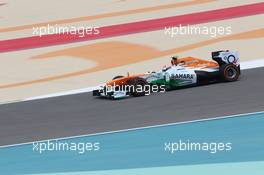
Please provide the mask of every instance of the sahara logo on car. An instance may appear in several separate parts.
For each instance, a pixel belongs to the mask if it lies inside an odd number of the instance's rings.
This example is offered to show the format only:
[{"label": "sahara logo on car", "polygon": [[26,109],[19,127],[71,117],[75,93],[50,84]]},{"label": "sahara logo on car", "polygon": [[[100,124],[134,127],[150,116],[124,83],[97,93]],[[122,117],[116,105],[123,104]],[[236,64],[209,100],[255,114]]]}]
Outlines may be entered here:
[{"label": "sahara logo on car", "polygon": [[194,75],[192,74],[172,74],[171,79],[191,79],[189,80],[194,79]]}]

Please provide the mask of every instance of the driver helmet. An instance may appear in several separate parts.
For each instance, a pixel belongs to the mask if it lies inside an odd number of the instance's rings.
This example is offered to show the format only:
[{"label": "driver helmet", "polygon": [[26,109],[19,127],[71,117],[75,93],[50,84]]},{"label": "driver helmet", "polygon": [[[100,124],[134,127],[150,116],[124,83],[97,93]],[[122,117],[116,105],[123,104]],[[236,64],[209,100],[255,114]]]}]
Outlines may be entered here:
[{"label": "driver helmet", "polygon": [[172,56],[171,59],[172,57],[171,64],[173,65],[177,65],[178,63],[178,56]]}]

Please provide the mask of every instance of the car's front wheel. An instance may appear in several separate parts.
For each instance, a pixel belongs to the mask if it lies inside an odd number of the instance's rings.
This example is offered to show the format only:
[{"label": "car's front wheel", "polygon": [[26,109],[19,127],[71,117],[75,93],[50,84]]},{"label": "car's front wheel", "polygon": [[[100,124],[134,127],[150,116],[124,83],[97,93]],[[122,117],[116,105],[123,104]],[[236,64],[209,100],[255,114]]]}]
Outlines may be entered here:
[{"label": "car's front wheel", "polygon": [[148,84],[148,83],[145,79],[138,77],[134,78],[133,78],[129,80],[128,79],[128,84],[130,87],[129,86],[130,90],[130,94],[135,97],[144,96],[146,95],[146,91],[149,89],[146,89]]}]

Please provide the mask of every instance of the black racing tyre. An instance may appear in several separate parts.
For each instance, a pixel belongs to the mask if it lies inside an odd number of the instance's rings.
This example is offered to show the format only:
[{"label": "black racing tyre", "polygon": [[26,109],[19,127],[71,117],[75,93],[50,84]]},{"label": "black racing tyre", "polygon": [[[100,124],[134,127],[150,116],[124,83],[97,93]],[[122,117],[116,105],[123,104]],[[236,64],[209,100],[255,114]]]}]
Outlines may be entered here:
[{"label": "black racing tyre", "polygon": [[148,85],[148,83],[145,79],[138,77],[134,78],[133,78],[129,80],[128,81],[127,83],[130,87],[129,91],[132,96],[136,97],[145,96],[146,94],[146,85]]},{"label": "black racing tyre", "polygon": [[238,79],[239,75],[239,69],[236,65],[232,64],[225,64],[221,66],[220,67],[220,76],[222,77],[223,81],[230,82],[236,81]]},{"label": "black racing tyre", "polygon": [[115,76],[112,80],[116,80],[117,79],[125,77],[121,75],[117,75],[119,76]]}]

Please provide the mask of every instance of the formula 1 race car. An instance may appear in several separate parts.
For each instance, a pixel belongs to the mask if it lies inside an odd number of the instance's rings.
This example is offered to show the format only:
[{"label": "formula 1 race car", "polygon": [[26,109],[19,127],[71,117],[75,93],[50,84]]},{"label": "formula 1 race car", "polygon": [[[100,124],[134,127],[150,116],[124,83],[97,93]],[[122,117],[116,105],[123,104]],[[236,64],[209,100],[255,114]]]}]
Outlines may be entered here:
[{"label": "formula 1 race car", "polygon": [[202,85],[219,82],[232,82],[238,80],[240,73],[240,69],[239,54],[235,51],[224,50],[212,52],[212,58],[214,61],[205,60],[197,58],[189,57],[184,58],[172,57],[171,66],[167,67],[163,67],[161,71],[155,72],[150,72],[142,74],[130,76],[131,75],[123,76],[118,76],[114,77],[112,81],[107,82],[104,86],[102,86],[98,89],[93,91],[93,96],[105,97],[113,99],[124,98],[124,97],[133,96],[135,97],[148,95],[154,92],[163,92],[183,87],[192,86]]}]

